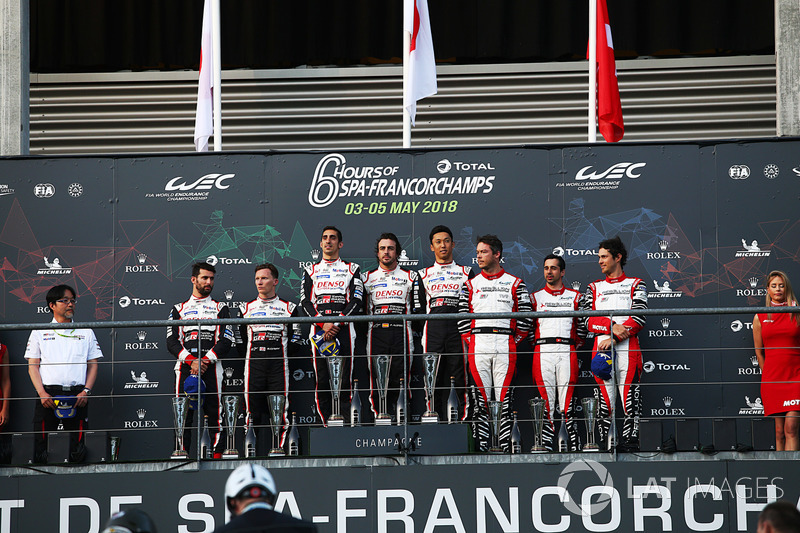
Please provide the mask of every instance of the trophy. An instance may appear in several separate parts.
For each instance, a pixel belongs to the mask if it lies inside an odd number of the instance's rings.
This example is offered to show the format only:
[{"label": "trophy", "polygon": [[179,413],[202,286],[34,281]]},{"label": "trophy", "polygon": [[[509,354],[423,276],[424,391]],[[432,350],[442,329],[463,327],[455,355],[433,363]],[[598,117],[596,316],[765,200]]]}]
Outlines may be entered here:
[{"label": "trophy", "polygon": [[116,436],[109,437],[110,443],[110,457],[111,461],[119,461],[119,456],[121,441],[121,437]]},{"label": "trophy", "polygon": [[493,400],[488,402],[488,408],[490,420],[490,425],[492,432],[491,440],[492,444],[489,448],[489,453],[496,454],[503,453],[502,447],[500,445],[499,441],[500,425],[501,421],[502,403],[499,401]]},{"label": "trophy", "polygon": [[239,411],[239,406],[240,400],[238,396],[232,395],[223,396],[223,415],[226,428],[227,442],[227,447],[223,453],[222,459],[235,459],[239,458],[239,453],[235,446],[235,431],[236,423]]},{"label": "trophy", "polygon": [[434,353],[426,353],[422,355],[423,371],[423,380],[426,397],[426,409],[421,418],[421,423],[438,423],[439,420],[437,412],[435,412],[434,396],[434,391],[440,357],[440,354]]},{"label": "trophy", "polygon": [[171,459],[188,459],[188,454],[184,447],[184,435],[188,406],[188,398],[184,396],[172,398],[172,407],[174,422],[174,427],[176,442],[176,448],[171,455]]},{"label": "trophy", "polygon": [[337,355],[331,355],[326,358],[328,366],[332,398],[332,410],[331,414],[328,418],[328,426],[343,426],[344,420],[341,414],[340,397],[342,381],[343,365],[343,361],[341,357]]},{"label": "trophy", "polygon": [[372,360],[375,379],[379,397],[379,412],[375,420],[375,425],[391,425],[391,417],[387,412],[387,393],[388,379],[391,357],[387,355],[375,355]]},{"label": "trophy", "polygon": [[582,450],[585,452],[595,452],[599,451],[599,446],[595,441],[595,429],[597,418],[597,399],[593,397],[586,397],[581,400],[583,410],[587,436],[587,441]]},{"label": "trophy", "polygon": [[272,439],[273,448],[269,451],[269,457],[280,457],[286,455],[283,449],[280,445],[280,437],[283,424],[284,413],[286,401],[286,397],[281,394],[273,394],[268,397],[269,408],[270,412],[270,418],[273,438]]},{"label": "trophy", "polygon": [[542,397],[537,397],[528,400],[534,431],[534,444],[531,448],[531,453],[544,453],[548,451],[546,447],[543,444],[543,431],[544,421],[545,401]]}]

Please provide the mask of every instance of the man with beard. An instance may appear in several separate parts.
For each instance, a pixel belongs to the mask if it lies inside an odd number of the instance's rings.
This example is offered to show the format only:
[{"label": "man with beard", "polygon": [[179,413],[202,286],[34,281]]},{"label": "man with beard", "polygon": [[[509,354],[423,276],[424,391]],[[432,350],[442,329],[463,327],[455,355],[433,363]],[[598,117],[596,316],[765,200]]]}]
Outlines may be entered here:
[{"label": "man with beard", "polygon": [[[185,326],[167,326],[167,346],[170,353],[177,358],[175,369],[175,393],[177,398],[185,394],[184,387],[188,377],[193,376],[191,380],[199,380],[196,384],[199,390],[205,389],[202,399],[202,409],[208,419],[215,459],[220,458],[225,445],[221,429],[222,417],[220,406],[223,389],[223,368],[219,360],[227,355],[234,340],[232,327],[216,325],[198,326],[193,324]],[[169,320],[225,319],[230,317],[228,306],[211,299],[210,295],[213,289],[216,269],[208,263],[201,262],[192,265],[192,295],[188,300],[174,305],[170,313]],[[184,442],[187,452],[191,444],[192,432],[189,428],[195,424],[194,410],[190,408],[190,412],[187,418],[187,431],[184,431]],[[193,394],[190,400],[197,397]]]}]

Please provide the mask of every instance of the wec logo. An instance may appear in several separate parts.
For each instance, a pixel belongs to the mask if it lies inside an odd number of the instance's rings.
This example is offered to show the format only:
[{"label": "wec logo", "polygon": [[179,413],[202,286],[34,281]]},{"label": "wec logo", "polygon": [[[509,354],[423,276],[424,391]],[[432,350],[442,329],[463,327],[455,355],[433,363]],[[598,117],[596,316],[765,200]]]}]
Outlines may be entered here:
[{"label": "wec logo", "polygon": [[645,167],[647,163],[639,163],[621,162],[613,165],[603,172],[598,174],[597,172],[588,172],[593,166],[587,166],[581,169],[575,176],[575,180],[579,181],[588,180],[613,179],[619,179],[623,177],[633,178],[634,179],[640,177],[642,173],[634,173],[635,170]]},{"label": "wec logo", "polygon": [[223,185],[223,181],[234,178],[235,174],[222,174],[212,173],[204,176],[191,183],[187,183],[183,177],[176,177],[167,182],[165,187],[165,191],[181,191],[204,190],[210,190],[214,188],[223,190],[227,189],[230,185]]}]

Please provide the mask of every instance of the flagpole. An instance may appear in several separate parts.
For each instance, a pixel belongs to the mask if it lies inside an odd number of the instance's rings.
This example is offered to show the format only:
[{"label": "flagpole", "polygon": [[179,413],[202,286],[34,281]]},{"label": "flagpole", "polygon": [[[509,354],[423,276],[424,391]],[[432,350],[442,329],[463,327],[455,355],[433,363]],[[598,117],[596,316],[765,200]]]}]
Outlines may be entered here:
[{"label": "flagpole", "polygon": [[212,63],[213,125],[214,151],[222,151],[221,119],[221,30],[220,7],[220,0],[212,0]]},{"label": "flagpole", "polygon": [[411,144],[411,119],[409,111],[404,104],[409,90],[410,92],[409,75],[410,49],[411,41],[411,32],[403,30],[403,98],[401,104],[403,111],[403,121],[402,144],[403,148],[410,148]]},{"label": "flagpole", "polygon": [[589,0],[589,82],[588,115],[588,142],[592,143],[597,142],[596,112],[597,82],[597,0]]}]

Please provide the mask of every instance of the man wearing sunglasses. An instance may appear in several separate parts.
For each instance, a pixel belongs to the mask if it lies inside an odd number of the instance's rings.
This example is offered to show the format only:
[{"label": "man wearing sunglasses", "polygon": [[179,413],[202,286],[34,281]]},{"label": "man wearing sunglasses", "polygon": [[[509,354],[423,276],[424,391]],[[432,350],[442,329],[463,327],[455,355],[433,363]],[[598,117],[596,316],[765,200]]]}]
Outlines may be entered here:
[{"label": "man wearing sunglasses", "polygon": [[[34,418],[34,460],[39,463],[47,462],[47,449],[46,434],[57,430],[59,423],[70,433],[70,461],[81,462],[85,459],[84,435],[88,425],[88,398],[94,385],[98,371],[97,360],[103,356],[93,331],[89,329],[55,329],[31,331],[25,354],[28,361],[29,376],[39,398],[35,405]],[[76,301],[76,292],[71,286],[59,285],[48,290],[46,301],[53,314],[53,323],[72,323]]]}]

